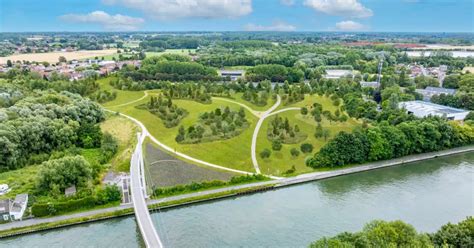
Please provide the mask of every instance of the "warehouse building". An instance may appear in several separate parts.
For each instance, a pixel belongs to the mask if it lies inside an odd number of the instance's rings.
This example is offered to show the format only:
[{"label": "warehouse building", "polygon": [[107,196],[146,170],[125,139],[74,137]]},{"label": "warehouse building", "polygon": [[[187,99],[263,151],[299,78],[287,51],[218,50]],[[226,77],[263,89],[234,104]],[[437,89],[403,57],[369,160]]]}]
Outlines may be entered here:
[{"label": "warehouse building", "polygon": [[428,116],[438,116],[447,118],[449,120],[464,120],[467,115],[470,114],[468,110],[459,109],[433,103],[421,101],[407,101],[405,102],[400,102],[398,107],[406,109],[408,113],[420,118]]}]

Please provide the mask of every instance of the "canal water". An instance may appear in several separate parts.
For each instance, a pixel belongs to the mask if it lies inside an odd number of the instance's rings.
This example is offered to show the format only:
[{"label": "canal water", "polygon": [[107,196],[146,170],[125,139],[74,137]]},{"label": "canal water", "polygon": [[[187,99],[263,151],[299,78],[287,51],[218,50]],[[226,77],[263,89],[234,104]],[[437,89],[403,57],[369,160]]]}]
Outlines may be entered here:
[{"label": "canal water", "polygon": [[[361,229],[365,223],[375,219],[392,220],[400,219],[415,226],[419,230],[431,233],[447,222],[458,222],[468,216],[474,215],[474,153],[468,153],[367,172],[350,175],[244,196],[184,207],[156,213],[152,215],[165,246],[170,247],[307,247],[311,242],[324,236],[331,236],[343,231],[356,231]],[[0,247],[143,247],[133,216],[110,220],[0,240]]]}]

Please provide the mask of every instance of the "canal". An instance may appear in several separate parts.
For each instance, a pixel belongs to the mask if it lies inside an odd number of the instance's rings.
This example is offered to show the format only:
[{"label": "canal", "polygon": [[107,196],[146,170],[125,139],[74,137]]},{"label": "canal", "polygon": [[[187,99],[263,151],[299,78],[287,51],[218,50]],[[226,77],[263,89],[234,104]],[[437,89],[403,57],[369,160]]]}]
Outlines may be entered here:
[{"label": "canal", "polygon": [[[431,233],[447,222],[457,222],[474,213],[474,152],[372,171],[323,180],[256,194],[173,209],[162,212],[154,212],[152,216],[166,247],[305,247],[311,242],[324,236],[333,235],[343,231],[356,231],[361,229],[364,224],[374,219],[393,220],[400,219],[415,226],[419,230]],[[139,247],[143,245],[133,217],[126,217],[0,240],[0,247]]]}]

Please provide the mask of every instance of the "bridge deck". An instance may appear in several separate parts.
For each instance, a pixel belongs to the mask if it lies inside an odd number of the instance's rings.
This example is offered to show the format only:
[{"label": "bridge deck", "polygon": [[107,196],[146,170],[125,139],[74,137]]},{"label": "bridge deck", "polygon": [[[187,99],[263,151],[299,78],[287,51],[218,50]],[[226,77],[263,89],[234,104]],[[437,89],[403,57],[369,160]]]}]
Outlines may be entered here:
[{"label": "bridge deck", "polygon": [[135,214],[140,231],[147,247],[158,248],[163,247],[152,220],[145,200],[146,193],[145,191],[146,187],[145,186],[143,166],[142,147],[143,140],[145,139],[146,135],[143,131],[139,138],[137,146],[131,160],[131,167],[130,171],[131,177],[131,193],[134,209]]}]

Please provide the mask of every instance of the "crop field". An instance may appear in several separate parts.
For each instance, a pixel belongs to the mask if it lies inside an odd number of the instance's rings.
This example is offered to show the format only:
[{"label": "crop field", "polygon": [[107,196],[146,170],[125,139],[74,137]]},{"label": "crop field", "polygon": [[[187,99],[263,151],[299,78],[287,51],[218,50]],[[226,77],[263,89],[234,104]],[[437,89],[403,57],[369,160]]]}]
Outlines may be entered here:
[{"label": "crop field", "polygon": [[161,150],[154,144],[150,142],[144,144],[145,158],[145,162],[152,180],[154,187],[166,187],[189,184],[193,182],[199,182],[217,180],[227,181],[237,174],[229,172],[215,170],[208,167],[203,167],[186,162],[178,159]]},{"label": "crop field", "polygon": [[0,57],[0,64],[6,64],[7,60],[16,61],[28,61],[56,63],[60,56],[64,56],[67,60],[80,59],[85,59],[89,58],[100,57],[114,54],[118,51],[115,49],[108,49],[106,50],[83,50],[71,52],[58,52],[38,53],[18,54],[12,55],[5,57]]}]

